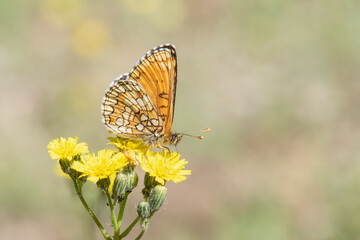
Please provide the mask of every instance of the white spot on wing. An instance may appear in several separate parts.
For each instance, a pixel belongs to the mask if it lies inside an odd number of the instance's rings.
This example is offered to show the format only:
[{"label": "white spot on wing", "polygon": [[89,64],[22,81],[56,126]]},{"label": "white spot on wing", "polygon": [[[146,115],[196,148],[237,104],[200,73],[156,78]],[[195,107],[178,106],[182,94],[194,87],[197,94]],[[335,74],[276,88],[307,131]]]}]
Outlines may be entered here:
[{"label": "white spot on wing", "polygon": [[140,106],[142,108],[146,107],[145,106],[145,105],[142,99],[140,97],[136,100],[137,102]]},{"label": "white spot on wing", "polygon": [[132,104],[136,106],[137,105],[138,105],[137,101],[133,98],[130,98],[129,100]]},{"label": "white spot on wing", "polygon": [[106,101],[109,102],[113,104],[117,104],[117,100],[116,100],[112,98],[107,98]]},{"label": "white spot on wing", "polygon": [[129,117],[129,121],[133,121],[135,116],[134,112],[132,112]]},{"label": "white spot on wing", "polygon": [[129,106],[133,105],[132,104],[128,99],[124,99],[124,103]]},{"label": "white spot on wing", "polygon": [[129,91],[133,91],[133,88],[131,82],[127,82],[127,83],[128,84],[124,85],[126,89],[127,88]]},{"label": "white spot on wing", "polygon": [[158,126],[159,125],[159,121],[156,119],[151,119],[151,123],[155,126]]},{"label": "white spot on wing", "polygon": [[107,92],[106,95],[107,97],[114,98],[118,96],[117,92],[112,90],[111,90]]},{"label": "white spot on wing", "polygon": [[149,119],[148,118],[148,117],[143,114],[142,114],[140,118],[141,121],[143,122]]},{"label": "white spot on wing", "polygon": [[143,125],[139,123],[139,124],[136,125],[137,130],[141,131],[145,128],[144,127]]},{"label": "white spot on wing", "polygon": [[127,112],[123,112],[122,115],[124,119],[129,119],[130,114]]},{"label": "white spot on wing", "polygon": [[143,100],[148,111],[151,111],[152,109],[152,103],[147,96],[148,95],[143,95]]},{"label": "white spot on wing", "polygon": [[134,88],[136,91],[140,92],[140,87],[137,85],[135,85]]},{"label": "white spot on wing", "polygon": [[113,107],[112,107],[108,105],[104,105],[103,110],[104,115],[109,115],[114,111]]},{"label": "white spot on wing", "polygon": [[127,92],[126,91],[124,87],[120,86],[118,86],[118,89],[123,93]]},{"label": "white spot on wing", "polygon": [[123,119],[121,118],[117,118],[116,123],[117,125],[122,126],[123,126]]}]

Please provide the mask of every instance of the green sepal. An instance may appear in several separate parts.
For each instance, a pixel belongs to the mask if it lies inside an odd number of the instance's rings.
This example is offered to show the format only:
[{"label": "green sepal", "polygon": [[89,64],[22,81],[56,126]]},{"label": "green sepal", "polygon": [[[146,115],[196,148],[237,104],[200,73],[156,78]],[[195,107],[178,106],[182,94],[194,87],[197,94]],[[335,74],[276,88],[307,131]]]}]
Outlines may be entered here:
[{"label": "green sepal", "polygon": [[150,211],[150,206],[148,202],[143,201],[139,203],[137,208],[137,212],[140,218],[141,217],[142,219],[150,217],[151,212]]},{"label": "green sepal", "polygon": [[126,191],[129,192],[130,192],[137,186],[138,182],[138,176],[136,172],[134,171],[132,171],[127,173],[126,186]]},{"label": "green sepal", "polygon": [[107,192],[108,192],[108,189],[110,185],[110,180],[109,178],[106,178],[98,180],[97,184],[96,182],[97,185],[102,191]]},{"label": "green sepal", "polygon": [[119,196],[124,196],[126,190],[127,184],[127,175],[121,172],[119,173],[118,173],[115,179],[114,184],[112,190],[112,197],[115,198]]},{"label": "green sepal", "polygon": [[161,207],[166,197],[167,193],[167,189],[166,187],[161,185],[157,185],[152,191],[150,195],[149,202],[151,213],[153,213],[159,210]]}]

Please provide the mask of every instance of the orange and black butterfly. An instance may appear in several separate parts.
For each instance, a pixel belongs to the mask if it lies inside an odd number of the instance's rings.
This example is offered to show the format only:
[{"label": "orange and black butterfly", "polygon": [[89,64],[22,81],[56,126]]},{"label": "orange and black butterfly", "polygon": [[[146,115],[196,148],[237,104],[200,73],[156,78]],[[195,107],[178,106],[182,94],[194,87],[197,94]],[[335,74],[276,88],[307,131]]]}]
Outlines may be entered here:
[{"label": "orange and black butterfly", "polygon": [[172,144],[176,145],[181,139],[184,134],[174,133],[171,130],[173,120],[176,91],[177,77],[177,62],[175,45],[169,44],[164,44],[149,51],[139,61],[130,72],[120,76],[112,82],[103,99],[102,110],[103,121],[109,131],[121,137],[132,139],[140,140],[152,147],[162,147],[167,144]]}]

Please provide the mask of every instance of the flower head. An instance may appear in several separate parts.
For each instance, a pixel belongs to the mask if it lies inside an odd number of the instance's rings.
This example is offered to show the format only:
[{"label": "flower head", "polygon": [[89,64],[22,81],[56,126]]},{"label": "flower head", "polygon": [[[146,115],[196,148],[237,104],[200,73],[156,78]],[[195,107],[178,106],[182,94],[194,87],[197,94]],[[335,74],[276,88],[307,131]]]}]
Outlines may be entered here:
[{"label": "flower head", "polygon": [[147,151],[145,155],[144,154],[140,154],[138,159],[141,165],[141,168],[151,176],[154,177],[157,182],[163,185],[165,184],[165,181],[172,181],[176,183],[180,182],[186,179],[186,175],[191,175],[191,170],[182,170],[188,162],[184,159],[180,160],[180,156],[177,152],[170,153],[167,151],[161,154],[162,153],[156,152],[154,155],[151,151]]},{"label": "flower head", "polygon": [[113,138],[114,137],[109,137],[110,143],[108,144],[112,144],[128,157],[130,164],[136,167],[138,163],[136,159],[136,153],[139,154],[143,154],[149,148],[143,142],[135,140],[127,139],[119,137]]},{"label": "flower head", "polygon": [[132,150],[137,153],[145,153],[145,152],[148,148],[143,142],[136,140],[128,139],[119,137],[113,138],[114,137],[110,137],[107,139],[111,141],[110,142],[109,144],[112,144],[119,149],[124,150]]},{"label": "flower head", "polygon": [[124,154],[120,153],[117,153],[112,150],[99,150],[97,157],[93,154],[82,156],[81,161],[77,161],[73,163],[71,168],[77,171],[82,173],[81,177],[87,176],[89,181],[96,183],[100,180],[103,179],[109,178],[113,180],[115,178],[115,174],[120,171],[128,164],[128,161]]},{"label": "flower head", "polygon": [[68,139],[61,137],[59,138],[61,139],[55,139],[49,142],[47,146],[49,154],[52,159],[66,159],[70,161],[73,157],[79,154],[84,153],[88,153],[88,148],[87,143],[82,142],[82,143],[77,144],[78,137],[74,138],[69,137]]}]

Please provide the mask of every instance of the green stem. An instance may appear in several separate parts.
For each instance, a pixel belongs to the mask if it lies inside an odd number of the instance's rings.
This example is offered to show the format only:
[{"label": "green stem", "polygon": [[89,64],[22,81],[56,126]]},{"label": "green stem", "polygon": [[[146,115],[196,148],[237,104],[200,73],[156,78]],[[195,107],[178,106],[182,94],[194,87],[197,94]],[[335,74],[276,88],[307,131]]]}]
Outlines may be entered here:
[{"label": "green stem", "polygon": [[90,208],[83,196],[82,191],[82,190],[78,185],[77,180],[72,178],[73,183],[78,197],[86,210],[92,218],[95,223],[99,229],[106,240],[111,240],[111,238],[100,222],[96,216]]},{"label": "green stem", "polygon": [[121,201],[119,209],[118,217],[117,219],[118,233],[120,233],[121,223],[122,225],[122,220],[124,212],[125,207],[129,193],[127,192],[126,191],[124,197],[123,201]]},{"label": "green stem", "polygon": [[118,201],[118,199],[116,197],[112,203],[115,207]]},{"label": "green stem", "polygon": [[145,234],[146,230],[147,229],[143,229],[141,233],[137,236],[135,240],[137,240],[141,239],[141,237]]},{"label": "green stem", "polygon": [[121,232],[120,239],[121,239],[127,236],[128,234],[139,220],[140,218],[138,215],[135,219],[128,227],[122,234]]},{"label": "green stem", "polygon": [[110,208],[111,218],[113,226],[114,232],[114,240],[118,240],[119,238],[119,233],[118,228],[117,221],[115,213],[115,208],[110,195],[108,191],[107,190],[106,194],[108,201],[108,202]]},{"label": "green stem", "polygon": [[150,218],[146,218],[148,219],[142,219],[141,226],[142,226],[142,230],[140,234],[137,236],[135,240],[137,240],[142,239],[140,238],[144,235],[148,228],[150,222]]}]

